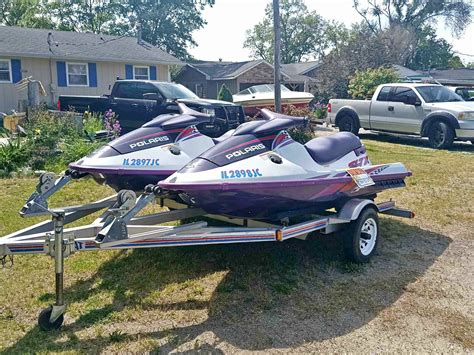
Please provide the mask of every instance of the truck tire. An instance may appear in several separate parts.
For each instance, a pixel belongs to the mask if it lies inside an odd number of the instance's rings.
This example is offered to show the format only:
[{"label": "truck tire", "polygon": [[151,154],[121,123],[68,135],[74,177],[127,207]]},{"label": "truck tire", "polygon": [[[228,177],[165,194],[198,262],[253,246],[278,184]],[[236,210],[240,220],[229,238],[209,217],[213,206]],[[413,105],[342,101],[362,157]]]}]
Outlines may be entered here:
[{"label": "truck tire", "polygon": [[434,121],[429,128],[428,139],[429,137],[429,143],[431,147],[438,149],[445,149],[451,147],[455,137],[455,132],[453,128],[445,122],[439,121]]},{"label": "truck tire", "polygon": [[352,133],[356,135],[359,133],[359,125],[357,121],[351,115],[347,114],[343,114],[342,117],[340,117],[338,121],[338,125],[339,131],[351,132]]},{"label": "truck tire", "polygon": [[348,260],[358,263],[368,263],[375,252],[378,244],[380,232],[378,215],[376,210],[372,207],[368,207],[362,211],[357,219],[351,222],[348,228],[344,232],[344,239],[343,239],[345,255]]}]

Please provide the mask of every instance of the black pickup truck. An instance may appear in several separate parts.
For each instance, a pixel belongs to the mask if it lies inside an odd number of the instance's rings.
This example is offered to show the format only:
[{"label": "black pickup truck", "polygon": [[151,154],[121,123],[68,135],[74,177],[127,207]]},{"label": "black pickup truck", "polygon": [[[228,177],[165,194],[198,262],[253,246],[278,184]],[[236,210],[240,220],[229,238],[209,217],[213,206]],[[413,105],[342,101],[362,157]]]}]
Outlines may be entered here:
[{"label": "black pickup truck", "polygon": [[217,136],[228,130],[236,127],[245,120],[245,115],[242,107],[229,102],[200,98],[181,84],[144,80],[117,80],[114,85],[110,95],[96,96],[60,95],[58,102],[58,110],[64,111],[71,110],[82,113],[86,111],[97,112],[104,112],[110,108],[117,114],[124,134],[139,127],[161,114],[179,112],[176,101],[182,102],[191,108],[221,118],[213,124],[207,124],[199,128],[201,132],[213,136]]}]

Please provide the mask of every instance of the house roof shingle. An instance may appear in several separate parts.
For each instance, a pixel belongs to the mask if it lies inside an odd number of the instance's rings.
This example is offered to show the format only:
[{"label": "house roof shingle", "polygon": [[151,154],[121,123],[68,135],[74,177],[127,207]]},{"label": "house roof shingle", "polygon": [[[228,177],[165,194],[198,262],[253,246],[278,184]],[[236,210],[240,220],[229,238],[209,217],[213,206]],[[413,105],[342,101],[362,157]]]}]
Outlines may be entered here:
[{"label": "house roof shingle", "polygon": [[[100,34],[59,31],[44,29],[35,29],[10,26],[0,26],[0,54],[6,56],[53,58],[73,60],[85,60],[140,63],[147,64],[182,64],[178,59],[157,47],[143,41],[142,44],[138,44],[136,37],[114,36]],[[53,42],[50,49],[48,43],[48,33],[52,33]]]},{"label": "house roof shingle", "polygon": [[460,69],[431,70],[427,73],[433,78],[443,84],[468,85],[474,85],[474,69],[466,68],[458,68]]},{"label": "house roof shingle", "polygon": [[193,63],[188,65],[195,68],[205,74],[208,80],[220,80],[233,79],[237,77],[248,70],[261,63],[267,63],[263,60],[250,60],[252,61],[234,62],[210,61]]},{"label": "house roof shingle", "polygon": [[282,64],[281,66],[282,70],[291,75],[303,75],[310,71],[311,70],[316,68],[320,66],[320,62],[316,61],[310,61],[306,62],[292,63],[286,64]]}]

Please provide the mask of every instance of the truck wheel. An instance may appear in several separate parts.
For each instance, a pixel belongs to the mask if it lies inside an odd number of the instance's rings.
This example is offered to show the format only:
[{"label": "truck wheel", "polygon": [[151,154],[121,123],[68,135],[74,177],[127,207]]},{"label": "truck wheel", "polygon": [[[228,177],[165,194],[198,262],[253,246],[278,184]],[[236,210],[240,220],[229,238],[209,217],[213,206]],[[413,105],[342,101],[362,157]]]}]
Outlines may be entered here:
[{"label": "truck wheel", "polygon": [[369,207],[362,211],[358,218],[350,223],[349,227],[344,232],[344,248],[346,256],[349,260],[359,263],[367,263],[375,252],[378,244],[379,236],[379,223],[377,211],[373,207]]},{"label": "truck wheel", "polygon": [[359,126],[355,119],[351,116],[346,114],[341,117],[338,121],[338,125],[339,131],[343,131],[350,132],[356,135],[359,133]]},{"label": "truck wheel", "polygon": [[455,133],[452,127],[445,123],[441,121],[435,121],[430,127],[428,136],[429,140],[430,146],[437,149],[442,149],[449,148],[452,144],[454,140]]}]

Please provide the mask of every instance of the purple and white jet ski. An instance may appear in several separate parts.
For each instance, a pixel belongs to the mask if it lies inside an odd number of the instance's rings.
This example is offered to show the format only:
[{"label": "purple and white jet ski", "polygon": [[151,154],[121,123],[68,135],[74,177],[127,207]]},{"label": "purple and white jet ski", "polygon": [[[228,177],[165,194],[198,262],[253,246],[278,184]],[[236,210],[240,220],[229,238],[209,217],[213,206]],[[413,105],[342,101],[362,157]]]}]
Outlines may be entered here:
[{"label": "purple and white jet ski", "polygon": [[247,218],[278,218],[281,214],[306,210],[321,211],[333,207],[337,208],[350,199],[360,197],[374,199],[377,193],[386,189],[405,186],[405,178],[411,174],[402,163],[372,165],[367,154],[365,146],[361,143],[358,137],[348,132],[337,133],[331,136],[315,138],[303,145],[293,140],[286,130],[296,126],[306,124],[306,119],[278,114],[263,108],[262,114],[267,120],[250,122],[242,125],[235,130],[230,137],[201,154],[183,168],[158,184],[163,189],[177,192],[186,203],[200,207],[208,213]]},{"label": "purple and white jet ski", "polygon": [[203,152],[232,134],[232,130],[215,139],[200,133],[196,126],[203,124],[211,124],[220,118],[205,114],[191,109],[182,103],[177,103],[180,113],[161,115],[139,128],[116,139],[89,155],[69,165],[69,169],[59,177],[52,173],[45,173],[41,175],[39,183],[21,211],[22,215],[39,213],[48,207],[47,199],[72,180],[91,175],[97,183],[109,185],[117,191],[124,190],[143,191],[147,185],[154,184],[168,177]]},{"label": "purple and white jet ski", "polygon": [[177,103],[181,114],[169,114],[161,115],[137,129],[114,140],[93,153],[69,165],[69,170],[72,174],[81,175],[85,174],[90,175],[98,182],[107,184],[116,190],[127,189],[137,191],[143,190],[146,185],[153,184],[168,177],[203,152],[232,134],[232,130],[217,138],[212,138],[200,133],[196,126],[200,124],[212,123],[216,118],[191,109],[181,103]]}]

